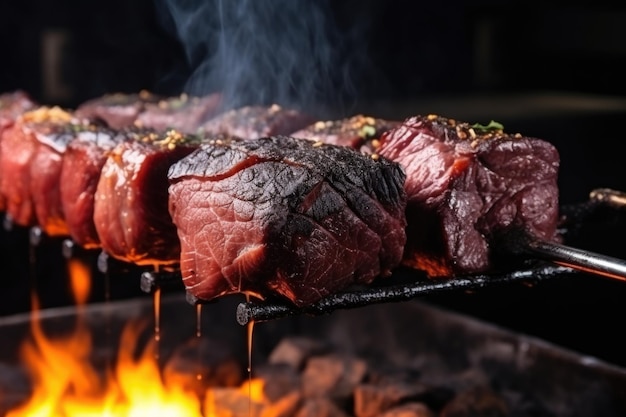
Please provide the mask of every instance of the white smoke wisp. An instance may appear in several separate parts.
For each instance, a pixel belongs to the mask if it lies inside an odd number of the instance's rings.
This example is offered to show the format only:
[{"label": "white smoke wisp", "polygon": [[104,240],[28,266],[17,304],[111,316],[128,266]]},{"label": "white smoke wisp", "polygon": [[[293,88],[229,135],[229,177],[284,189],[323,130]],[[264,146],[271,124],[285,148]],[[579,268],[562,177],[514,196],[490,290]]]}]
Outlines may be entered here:
[{"label": "white smoke wisp", "polygon": [[268,105],[274,103],[292,107],[310,108],[331,103],[335,105],[356,96],[355,80],[358,76],[358,70],[366,65],[365,43],[359,42],[357,29],[347,27],[339,28],[327,0],[155,0],[161,19],[169,22],[170,27],[181,43],[192,72],[184,88],[185,92],[196,95],[218,92],[222,92],[224,107],[231,108],[253,104]]}]

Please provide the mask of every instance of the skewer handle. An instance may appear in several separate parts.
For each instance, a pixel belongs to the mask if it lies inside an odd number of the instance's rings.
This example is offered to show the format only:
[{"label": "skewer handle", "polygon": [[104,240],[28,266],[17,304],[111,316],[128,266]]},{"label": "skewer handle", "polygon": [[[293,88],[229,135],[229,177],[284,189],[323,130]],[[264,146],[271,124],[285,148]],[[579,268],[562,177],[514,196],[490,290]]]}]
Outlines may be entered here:
[{"label": "skewer handle", "polygon": [[614,208],[626,208],[626,193],[624,192],[611,189],[607,188],[599,188],[591,191],[589,198],[591,202],[593,202],[607,205]]},{"label": "skewer handle", "polygon": [[622,281],[626,281],[626,261],[616,258],[574,248],[561,244],[532,239],[527,239],[526,244],[526,251],[536,256],[553,262],[557,264],[589,273],[595,274]]}]

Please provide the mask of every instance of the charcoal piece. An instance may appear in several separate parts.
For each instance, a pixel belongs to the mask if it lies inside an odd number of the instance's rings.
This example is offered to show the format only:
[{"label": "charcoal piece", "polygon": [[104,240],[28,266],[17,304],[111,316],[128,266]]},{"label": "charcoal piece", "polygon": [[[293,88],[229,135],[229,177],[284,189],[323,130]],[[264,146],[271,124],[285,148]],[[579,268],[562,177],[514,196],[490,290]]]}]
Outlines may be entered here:
[{"label": "charcoal piece", "polygon": [[288,135],[309,125],[315,120],[310,116],[297,110],[285,108],[278,105],[270,106],[247,106],[240,108],[230,110],[211,119],[201,126],[200,130],[209,134],[220,134],[236,136],[245,139],[254,139],[271,136],[282,135]]},{"label": "charcoal piece", "polygon": [[342,146],[346,146],[370,154],[375,152],[379,144],[379,138],[385,132],[401,125],[401,121],[393,121],[361,115],[357,115],[346,119],[323,121],[319,121],[298,131],[290,135],[294,137],[299,137],[331,144]]},{"label": "charcoal piece", "polygon": [[489,388],[477,386],[469,389],[460,393],[444,406],[440,413],[441,417],[471,417],[478,416],[505,417],[510,415],[509,407],[505,399]]},{"label": "charcoal piece", "polygon": [[301,397],[301,371],[284,364],[276,365],[262,364],[254,368],[254,373],[255,377],[260,378],[266,382],[263,389],[264,395],[271,403],[273,403],[295,392]]},{"label": "charcoal piece", "polygon": [[94,197],[94,223],[102,249],[111,256],[119,260],[139,265],[171,265],[179,263],[180,247],[175,226],[172,221],[168,212],[168,184],[167,173],[170,166],[196,149],[200,142],[198,136],[184,135],[174,130],[166,133],[140,132],[139,138],[120,142],[109,154],[103,166]]},{"label": "charcoal piece", "polygon": [[331,347],[318,340],[304,337],[288,337],[282,339],[272,351],[267,361],[272,364],[284,364],[296,369],[302,368],[308,358],[312,356],[327,352]]},{"label": "charcoal piece", "polygon": [[[436,417],[437,415],[429,408],[425,404],[419,403],[406,403],[386,411],[383,413],[377,415],[380,417]],[[479,416],[485,417],[483,414]]]},{"label": "charcoal piece", "polygon": [[473,125],[434,115],[410,117],[399,127],[383,134],[380,141],[379,154],[401,164],[407,175],[405,186],[407,194],[407,245],[403,262],[408,266],[424,270],[431,276],[445,276],[482,272],[508,266],[498,263],[498,246],[494,242],[507,230],[519,229],[538,239],[553,241],[560,240],[557,233],[559,193],[557,181],[560,160],[557,149],[547,141],[518,134],[507,134],[497,122],[486,126]]},{"label": "charcoal piece", "polygon": [[297,417],[348,417],[349,415],[343,408],[328,398],[321,397],[319,398],[311,398],[306,400],[294,416]]},{"label": "charcoal piece", "polygon": [[388,276],[400,260],[405,241],[405,198],[403,186],[404,175],[399,165],[382,158],[373,158],[344,147],[316,144],[312,141],[281,136],[250,141],[240,140],[220,141],[204,144],[196,151],[172,166],[169,172],[170,213],[177,228],[181,244],[181,274],[187,290],[199,299],[209,300],[224,294],[243,292],[263,298],[279,296],[299,306],[309,305],[352,284],[371,283],[377,276]]},{"label": "charcoal piece", "polygon": [[[411,382],[390,382],[378,384],[361,384],[356,387],[354,391],[354,412],[356,417],[376,417],[410,400],[420,401],[428,396],[434,391],[433,387],[413,381]],[[420,402],[425,407],[427,406]]]},{"label": "charcoal piece", "polygon": [[344,356],[337,354],[330,354],[311,358],[307,363],[302,375],[302,390],[304,398],[313,398],[325,396],[339,400],[349,399],[356,388],[364,379],[367,374],[368,366],[364,360],[357,357],[348,356]]},{"label": "charcoal piece", "polygon": [[265,406],[261,415],[263,417],[290,417],[295,415],[298,410],[302,405],[302,396],[298,391],[294,390]]},{"label": "charcoal piece", "polygon": [[233,353],[232,348],[224,342],[216,341],[206,338],[192,338],[177,346],[169,356],[163,368],[163,377],[166,384],[170,386],[179,386],[183,388],[200,392],[210,386],[214,386],[234,388],[240,386],[245,379],[246,374],[243,367]]}]

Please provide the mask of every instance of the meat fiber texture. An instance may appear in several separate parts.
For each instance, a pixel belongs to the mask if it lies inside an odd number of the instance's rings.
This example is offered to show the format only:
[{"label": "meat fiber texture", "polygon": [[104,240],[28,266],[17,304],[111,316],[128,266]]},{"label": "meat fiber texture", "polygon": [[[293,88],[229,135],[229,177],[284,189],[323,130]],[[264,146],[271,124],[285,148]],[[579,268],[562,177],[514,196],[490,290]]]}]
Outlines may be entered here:
[{"label": "meat fiber texture", "polygon": [[187,291],[200,299],[209,300],[229,293],[246,293],[261,298],[283,298],[298,306],[306,306],[353,284],[368,284],[379,276],[386,276],[400,263],[406,239],[404,173],[400,166],[383,158],[365,156],[351,149],[283,136],[253,140],[216,141],[204,145],[169,168],[169,209],[181,242],[181,272]]},{"label": "meat fiber texture", "polygon": [[558,240],[557,228],[559,209],[559,195],[557,181],[560,160],[557,149],[547,141],[518,134],[511,135],[503,132],[503,127],[495,122],[487,126],[472,125],[433,115],[412,117],[404,121],[403,125],[382,135],[379,154],[401,164],[407,175],[405,186],[407,194],[407,243],[403,264],[425,270],[430,276],[446,276],[481,272],[506,266],[498,264],[498,253],[503,253],[495,242],[509,231],[521,231],[539,239],[550,241]]},{"label": "meat fiber texture", "polygon": [[272,105],[270,106],[247,106],[231,110],[221,114],[211,119],[201,126],[200,131],[206,134],[234,136],[245,139],[253,139],[278,135],[288,135],[309,125],[316,121],[310,116],[297,110],[285,108],[278,105]]},{"label": "meat fiber texture", "polygon": [[150,103],[157,103],[164,98],[146,91],[142,91],[138,94],[116,93],[106,94],[102,96],[91,99],[78,106],[75,111],[76,118],[84,119],[90,122],[99,123],[117,130],[134,126],[138,117]]},{"label": "meat fiber texture", "polygon": [[14,224],[29,227],[39,224],[45,232],[55,235],[64,233],[65,229],[58,196],[58,174],[61,160],[60,153],[73,133],[70,124],[74,122],[72,114],[57,107],[42,107],[22,114],[11,127],[5,130],[0,146],[0,192],[6,200],[6,213]]},{"label": "meat fiber texture", "polygon": [[361,115],[356,115],[346,119],[323,121],[319,121],[300,130],[291,134],[291,136],[305,138],[330,144],[349,147],[370,154],[375,153],[381,134],[385,132],[401,125],[401,121],[393,121]]},{"label": "meat fiber texture", "polygon": [[[30,97],[28,94],[18,89],[17,91],[0,94],[0,142],[2,139],[4,129],[5,130],[13,124],[19,116],[27,111],[34,109],[38,105]],[[4,211],[6,207],[6,202],[3,196],[0,194],[0,211]]]},{"label": "meat fiber texture", "polygon": [[222,96],[218,93],[214,93],[206,96],[198,97],[193,97],[183,93],[179,96],[161,100],[157,103],[147,103],[144,111],[138,115],[134,125],[141,127],[150,128],[159,131],[164,131],[168,129],[173,129],[185,133],[196,133],[203,123],[217,114],[221,102]]},{"label": "meat fiber texture", "polygon": [[164,133],[144,133],[136,140],[121,141],[111,152],[104,163],[96,189],[94,205],[94,223],[102,250],[109,255],[120,260],[138,265],[171,265],[179,263],[180,247],[176,230],[168,211],[168,182],[167,173],[170,166],[197,148],[199,141],[175,131]]},{"label": "meat fiber texture", "polygon": [[100,241],[94,224],[94,204],[96,191],[102,169],[109,153],[121,142],[134,139],[136,135],[129,131],[114,131],[105,127],[93,127],[89,129],[77,132],[75,138],[69,143],[63,156],[59,184],[62,210],[64,214],[69,235],[75,243],[87,249],[100,248]]}]

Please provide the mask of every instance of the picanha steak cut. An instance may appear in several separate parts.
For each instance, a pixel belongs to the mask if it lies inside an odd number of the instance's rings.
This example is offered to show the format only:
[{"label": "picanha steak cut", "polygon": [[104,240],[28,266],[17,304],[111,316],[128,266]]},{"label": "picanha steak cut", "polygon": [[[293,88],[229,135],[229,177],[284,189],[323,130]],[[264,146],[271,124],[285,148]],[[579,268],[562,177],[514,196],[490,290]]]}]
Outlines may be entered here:
[{"label": "picanha steak cut", "polygon": [[[37,107],[37,104],[32,100],[28,94],[20,90],[9,92],[0,94],[0,142],[2,139],[4,129],[5,130],[13,124],[19,116],[27,111],[32,110]],[[6,204],[4,197],[0,193],[0,211],[4,211]]]},{"label": "picanha steak cut", "polygon": [[401,121],[393,121],[361,115],[357,115],[349,118],[337,120],[319,121],[290,135],[294,137],[299,137],[331,144],[350,147],[365,153],[375,153],[381,134],[396,127],[400,126]]},{"label": "picanha steak cut", "polygon": [[167,172],[171,165],[196,149],[200,141],[199,137],[187,135],[172,130],[164,133],[150,131],[137,133],[137,138],[121,142],[110,152],[103,166],[96,189],[94,205],[94,223],[102,250],[109,255],[120,260],[138,265],[171,265],[179,263],[180,249],[177,233],[168,211],[168,183]]},{"label": "picanha steak cut", "polygon": [[[67,134],[69,124],[73,122],[72,114],[58,107],[49,107],[44,106],[24,113],[16,119],[15,123],[5,130],[0,145],[0,191],[6,201],[6,213],[14,224],[27,227],[37,225],[37,220],[31,187],[32,173],[45,175],[44,170],[55,169],[53,160],[51,164],[46,163],[40,167],[35,164],[34,159],[42,142],[47,142],[50,137]],[[37,184],[35,189],[40,190]],[[45,199],[48,195],[41,197]]]},{"label": "picanha steak cut", "polygon": [[[99,127],[93,125],[85,124],[74,119],[67,123],[60,123],[46,134],[41,133],[36,136],[38,142],[35,147],[30,167],[30,192],[36,216],[36,223],[47,236],[69,236],[69,231],[66,214],[63,209],[60,183],[64,180],[61,177],[63,162],[68,147],[78,135],[90,133]],[[75,172],[74,177],[79,173]]]},{"label": "picanha steak cut", "polygon": [[220,93],[216,93],[199,97],[182,94],[179,96],[161,100],[156,103],[147,103],[143,112],[140,113],[134,123],[137,126],[162,131],[173,129],[185,133],[196,133],[203,123],[216,115],[220,105],[222,97]]},{"label": "picanha steak cut", "polygon": [[404,173],[400,165],[378,156],[367,156],[348,148],[284,136],[277,136],[254,140],[220,139],[204,145],[169,168],[169,209],[181,242],[181,273],[188,292],[201,299],[209,300],[224,294],[242,292],[263,298],[282,297],[299,306],[309,305],[352,284],[367,284],[379,276],[387,276],[401,260],[406,237]]},{"label": "picanha steak cut", "polygon": [[88,100],[83,103],[76,108],[75,113],[77,118],[84,119],[88,121],[105,125],[113,129],[121,129],[132,127],[140,114],[145,110],[147,105],[151,103],[157,103],[164,98],[144,90],[136,94],[118,93],[112,93],[108,94]]},{"label": "picanha steak cut", "polygon": [[497,267],[497,249],[490,246],[508,230],[517,230],[548,241],[558,241],[559,193],[557,182],[560,159],[556,148],[547,141],[518,134],[505,133],[502,126],[493,122],[486,126],[474,125],[435,115],[409,117],[401,126],[382,134],[378,154],[401,164],[407,175],[405,186],[407,197],[407,245],[403,262],[407,265],[425,270],[432,276],[444,276],[485,271]]},{"label": "picanha steak cut", "polygon": [[75,243],[86,249],[92,249],[100,247],[100,242],[94,223],[94,206],[95,194],[103,166],[110,152],[121,142],[136,139],[137,134],[127,130],[115,131],[107,127],[90,125],[90,128],[78,131],[74,139],[68,143],[67,148],[63,156],[60,177],[58,186],[61,198],[61,204],[68,230],[69,235]]},{"label": "picanha steak cut", "polygon": [[315,121],[312,117],[298,110],[283,107],[275,104],[270,106],[246,106],[230,110],[220,114],[211,119],[201,126],[200,131],[210,135],[221,135],[234,136],[246,139],[253,139],[278,135],[288,135],[309,125]]}]

